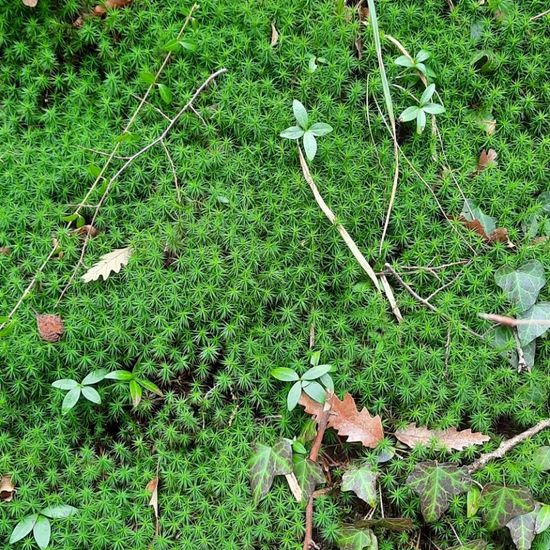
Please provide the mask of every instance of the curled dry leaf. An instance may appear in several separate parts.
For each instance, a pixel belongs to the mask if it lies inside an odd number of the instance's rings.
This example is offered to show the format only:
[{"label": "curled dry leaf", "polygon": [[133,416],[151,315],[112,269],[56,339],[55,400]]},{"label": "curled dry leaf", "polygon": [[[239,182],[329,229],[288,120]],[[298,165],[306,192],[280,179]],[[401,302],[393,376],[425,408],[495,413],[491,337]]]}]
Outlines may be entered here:
[{"label": "curled dry leaf", "polygon": [[1,247],[0,248],[0,255],[10,255],[11,253],[11,248],[7,246],[3,246]]},{"label": "curled dry leaf", "polygon": [[271,24],[271,43],[270,43],[272,47],[276,46],[278,42],[279,38],[279,34],[274,24],[272,22]]},{"label": "curled dry leaf", "polygon": [[104,5],[96,5],[93,11],[94,14],[100,16],[105,14],[107,10],[111,9],[115,9],[122,8],[132,3],[133,0],[106,0]]},{"label": "curled dry leaf", "polygon": [[112,272],[118,273],[123,266],[127,265],[132,252],[131,248],[127,247],[122,249],[117,249],[109,253],[102,256],[100,261],[95,264],[81,277],[84,282],[97,281],[101,276],[105,280],[109,277]]},{"label": "curled dry leaf", "polygon": [[470,429],[459,431],[455,428],[450,428],[446,430],[431,430],[425,427],[417,427],[415,423],[411,423],[405,429],[395,431],[395,437],[404,444],[412,448],[417,445],[428,445],[432,440],[436,440],[440,445],[448,450],[462,450],[468,446],[481,444],[490,440],[490,437],[481,433],[473,432]]},{"label": "curled dry leaf", "polygon": [[0,501],[6,502],[10,502],[13,498],[16,491],[15,487],[10,476],[3,476],[0,480]]},{"label": "curled dry leaf", "polygon": [[149,504],[153,509],[155,517],[156,523],[155,531],[158,537],[159,531],[159,520],[158,497],[158,486],[159,480],[158,476],[156,476],[147,484],[146,489],[151,495],[150,499]]},{"label": "curled dry leaf", "polygon": [[477,168],[477,172],[480,172],[487,168],[488,166],[497,164],[496,160],[498,156],[496,151],[493,149],[489,149],[488,151],[482,150],[478,161]]},{"label": "curled dry leaf", "polygon": [[60,316],[51,314],[37,314],[36,317],[38,330],[41,338],[46,341],[51,342],[55,342],[59,341],[64,332],[64,326],[63,321]]},{"label": "curled dry leaf", "polygon": [[38,0],[22,0],[24,5],[28,7],[36,7]]},{"label": "curled dry leaf", "polygon": [[75,229],[74,233],[85,239],[88,235],[90,237],[88,238],[93,238],[97,236],[99,234],[99,230],[93,226],[88,224],[87,224]]},{"label": "curled dry leaf", "polygon": [[[330,406],[330,415],[327,426],[336,430],[340,436],[347,436],[347,442],[360,442],[366,447],[375,448],[384,436],[382,424],[381,420],[379,416],[372,417],[366,408],[359,411],[352,396],[347,392],[343,400],[339,400],[337,396],[333,394],[327,395],[327,401]],[[304,407],[306,412],[312,415],[317,421],[323,410],[323,405],[313,400],[304,393],[302,393],[299,403]]]},{"label": "curled dry leaf", "polygon": [[473,200],[466,199],[459,219],[467,228],[472,230],[479,234],[483,239],[490,243],[499,242],[506,243],[510,248],[514,248],[513,244],[509,239],[507,228],[500,228],[496,227],[496,219],[483,213]]}]

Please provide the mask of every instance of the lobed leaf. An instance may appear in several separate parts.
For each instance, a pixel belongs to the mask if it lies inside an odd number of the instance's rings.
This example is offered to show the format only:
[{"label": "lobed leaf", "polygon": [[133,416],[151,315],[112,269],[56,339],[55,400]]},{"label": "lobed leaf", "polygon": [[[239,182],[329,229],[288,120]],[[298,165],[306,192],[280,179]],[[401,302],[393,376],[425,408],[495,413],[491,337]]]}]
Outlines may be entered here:
[{"label": "lobed leaf", "polygon": [[101,259],[82,276],[82,281],[87,282],[96,281],[102,277],[105,281],[109,277],[112,272],[118,273],[123,266],[127,265],[132,252],[131,248],[127,247],[122,249],[117,249],[109,253],[102,256]]},{"label": "lobed leaf", "polygon": [[495,272],[495,281],[497,285],[503,289],[509,301],[510,301],[519,308],[521,312],[525,312],[534,305],[541,290],[545,284],[544,266],[537,260],[531,260],[515,270],[507,266],[502,267]]},{"label": "lobed leaf", "polygon": [[377,538],[371,529],[367,528],[358,528],[352,525],[346,525],[341,527],[337,534],[336,543],[340,550],[377,550],[378,548]]},{"label": "lobed leaf", "polygon": [[518,319],[531,321],[529,324],[520,324],[517,328],[517,332],[522,346],[526,346],[532,342],[537,338],[545,334],[550,328],[550,302],[539,302],[534,305],[524,312],[518,315]]},{"label": "lobed leaf", "polygon": [[415,423],[411,423],[405,429],[395,431],[395,437],[400,441],[413,449],[417,445],[428,445],[433,439],[442,447],[448,450],[462,450],[468,446],[481,444],[490,440],[490,437],[481,433],[473,432],[469,429],[458,431],[455,427],[444,430],[433,430],[423,427],[417,427]]},{"label": "lobed leaf", "polygon": [[378,474],[372,470],[370,466],[366,466],[358,467],[352,466],[343,473],[341,491],[353,491],[360,499],[369,504],[372,508],[376,508],[378,497],[376,486],[376,482]]},{"label": "lobed leaf", "polygon": [[536,534],[536,520],[539,509],[538,505],[532,512],[514,517],[506,525],[510,532],[511,537],[517,549],[518,550],[530,550],[533,541]]},{"label": "lobed leaf", "polygon": [[525,487],[513,486],[506,486],[488,485],[484,487],[481,496],[481,505],[485,522],[489,530],[495,530],[506,525],[510,520],[516,516],[529,513],[535,508],[535,503],[529,490]]},{"label": "lobed leaf", "polygon": [[301,454],[295,454],[293,457],[293,471],[304,496],[307,501],[318,484],[326,483],[326,480],[321,467],[318,463],[314,462],[307,457]]},{"label": "lobed leaf", "polygon": [[259,502],[268,492],[276,475],[286,475],[293,472],[292,451],[290,442],[285,439],[279,439],[272,448],[262,444],[257,444],[255,452],[251,460],[251,486],[255,502]]}]

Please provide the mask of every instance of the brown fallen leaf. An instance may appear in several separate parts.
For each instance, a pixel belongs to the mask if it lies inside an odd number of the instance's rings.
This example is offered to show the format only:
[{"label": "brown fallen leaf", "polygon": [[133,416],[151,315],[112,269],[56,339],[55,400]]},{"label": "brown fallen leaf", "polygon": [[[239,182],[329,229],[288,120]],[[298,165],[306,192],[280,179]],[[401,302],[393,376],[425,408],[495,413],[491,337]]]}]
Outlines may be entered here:
[{"label": "brown fallen leaf", "polygon": [[91,225],[87,224],[75,229],[74,228],[74,233],[85,239],[87,235],[90,238],[96,237],[99,233],[98,229]]},{"label": "brown fallen leaf", "polygon": [[272,22],[271,25],[271,45],[273,48],[276,44],[277,45],[279,38],[279,34],[274,24]]},{"label": "brown fallen leaf", "polygon": [[28,7],[36,7],[38,0],[22,0],[24,5]]},{"label": "brown fallen leaf", "polygon": [[480,172],[487,168],[488,166],[497,164],[496,160],[498,156],[497,152],[493,149],[489,149],[488,151],[482,150],[478,161],[477,168],[477,172]]},{"label": "brown fallen leaf", "polygon": [[147,484],[146,489],[151,495],[150,499],[149,504],[153,509],[155,517],[156,523],[155,529],[157,537],[159,533],[159,520],[158,497],[158,486],[159,480],[158,476],[156,476]]},{"label": "brown fallen leaf", "polygon": [[368,19],[369,21],[370,13],[368,7],[364,6],[360,6],[358,11],[359,15],[360,22],[364,25],[368,25]]},{"label": "brown fallen leaf", "polygon": [[130,4],[134,0],[106,0],[104,5],[96,5],[93,11],[94,14],[100,16],[105,14],[107,10],[111,9],[115,9],[122,8]]},{"label": "brown fallen leaf", "polygon": [[56,342],[60,340],[64,332],[64,326],[63,321],[60,316],[51,314],[37,314],[36,317],[38,330],[41,338],[46,341],[51,342]]},{"label": "brown fallen leaf", "polygon": [[[384,437],[382,424],[379,416],[372,417],[366,408],[359,411],[352,396],[348,392],[341,401],[334,393],[327,396],[327,401],[330,406],[330,415],[327,426],[336,430],[339,435],[347,436],[347,442],[361,442],[365,447],[375,448]],[[316,421],[317,421],[323,410],[323,405],[315,401],[302,392],[299,402],[304,407],[306,412],[312,415]]]},{"label": "brown fallen leaf", "polygon": [[11,253],[11,248],[8,246],[2,246],[4,247],[0,247],[0,254],[3,255],[10,255]]},{"label": "brown fallen leaf", "polygon": [[0,480],[0,501],[6,502],[10,502],[13,498],[16,491],[15,485],[14,485],[10,476],[3,476]]},{"label": "brown fallen leaf", "polygon": [[431,430],[425,427],[417,427],[415,423],[411,423],[405,429],[395,431],[395,436],[397,439],[411,448],[413,448],[417,445],[428,445],[432,440],[436,440],[440,445],[448,450],[462,450],[468,446],[481,444],[490,440],[490,437],[478,432],[472,432],[470,428],[459,432],[455,427],[444,430]]},{"label": "brown fallen leaf", "polygon": [[490,243],[499,242],[505,243],[510,248],[515,248],[515,245],[510,241],[508,231],[506,228],[496,228],[488,235],[480,221],[476,219],[472,220],[467,220],[462,216],[458,219],[464,226],[476,232],[485,240]]},{"label": "brown fallen leaf", "polygon": [[358,59],[362,59],[363,55],[363,42],[361,37],[358,37],[355,41],[355,46],[357,53],[357,55]]}]

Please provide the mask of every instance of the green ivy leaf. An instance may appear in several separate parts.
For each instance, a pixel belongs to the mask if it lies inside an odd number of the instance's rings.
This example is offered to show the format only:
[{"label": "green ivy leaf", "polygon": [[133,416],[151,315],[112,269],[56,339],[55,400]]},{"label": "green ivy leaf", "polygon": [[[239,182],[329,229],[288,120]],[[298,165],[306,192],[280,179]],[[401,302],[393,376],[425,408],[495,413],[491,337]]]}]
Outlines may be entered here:
[{"label": "green ivy leaf", "polygon": [[448,550],[485,550],[487,544],[484,540],[480,539],[476,539],[476,540],[468,542],[462,545],[454,546]]},{"label": "green ivy leaf", "polygon": [[33,528],[33,535],[37,544],[40,549],[44,550],[49,545],[51,534],[51,526],[48,518],[43,516],[39,516]]},{"label": "green ivy leaf", "polygon": [[318,484],[325,483],[326,480],[321,467],[319,464],[300,454],[295,454],[293,457],[293,471],[304,496],[307,501]]},{"label": "green ivy leaf", "polygon": [[550,471],[550,446],[542,446],[537,449],[534,454],[533,459],[534,464],[536,468],[540,471]]},{"label": "green ivy leaf", "polygon": [[517,549],[518,550],[530,550],[533,541],[536,534],[535,530],[537,514],[539,510],[538,504],[535,509],[530,513],[517,516],[510,520],[506,525],[510,532],[511,537]]},{"label": "green ivy leaf", "polygon": [[541,505],[537,515],[535,529],[536,534],[539,534],[545,531],[550,525],[550,505],[545,504]]},{"label": "green ivy leaf", "polygon": [[470,477],[464,469],[449,463],[438,463],[434,461],[418,463],[408,478],[406,483],[420,496],[422,513],[425,520],[429,522],[435,522],[448,509],[452,497],[467,491],[471,482]]},{"label": "green ivy leaf", "polygon": [[488,485],[484,487],[481,495],[483,514],[488,529],[495,530],[506,525],[510,520],[516,516],[529,513],[535,508],[535,503],[530,492],[527,488],[516,486],[506,486]]},{"label": "green ivy leaf", "polygon": [[467,518],[470,518],[476,515],[480,505],[481,492],[479,488],[474,486],[467,492]]},{"label": "green ivy leaf", "polygon": [[372,530],[367,528],[359,529],[350,524],[345,526],[341,527],[337,534],[336,543],[340,550],[378,550],[378,544],[377,539]]},{"label": "green ivy leaf", "polygon": [[26,536],[32,531],[35,524],[38,518],[38,514],[34,514],[25,517],[17,524],[12,532],[9,541],[9,545],[17,542]]},{"label": "green ivy leaf", "polygon": [[279,439],[272,448],[262,444],[257,444],[255,452],[251,460],[251,485],[255,503],[259,502],[268,492],[276,475],[284,475],[292,473],[293,469],[291,442],[285,439]]},{"label": "green ivy leaf", "polygon": [[377,504],[377,497],[376,482],[378,475],[368,466],[356,467],[352,466],[343,473],[341,491],[352,491],[362,500],[367,503],[373,508],[375,508]]},{"label": "green ivy leaf", "polygon": [[466,221],[473,221],[478,220],[486,234],[489,235],[496,229],[496,219],[490,216],[484,214],[474,201],[470,199],[465,199],[461,215]]},{"label": "green ivy leaf", "polygon": [[530,324],[524,324],[518,325],[517,330],[522,346],[528,345],[530,343],[547,332],[550,327],[550,302],[538,302],[526,311],[518,315],[518,319],[536,321],[544,321],[540,323],[533,322]]},{"label": "green ivy leaf", "polygon": [[545,284],[544,267],[538,260],[531,260],[515,270],[507,266],[498,269],[495,274],[495,281],[498,286],[502,288],[510,301],[515,305],[519,307],[521,312],[524,312],[534,305],[538,297],[540,291]]}]

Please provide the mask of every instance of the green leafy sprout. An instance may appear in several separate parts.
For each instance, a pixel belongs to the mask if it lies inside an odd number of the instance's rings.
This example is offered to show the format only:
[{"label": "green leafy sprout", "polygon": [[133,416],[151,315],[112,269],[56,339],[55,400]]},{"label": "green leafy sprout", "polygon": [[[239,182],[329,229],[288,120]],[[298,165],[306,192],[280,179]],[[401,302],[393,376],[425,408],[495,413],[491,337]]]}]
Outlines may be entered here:
[{"label": "green leafy sprout", "polygon": [[328,62],[326,58],[322,57],[318,57],[312,54],[307,54],[307,58],[309,59],[308,64],[308,70],[310,73],[314,73],[319,67],[320,63],[326,65]]},{"label": "green leafy sprout", "polygon": [[418,71],[428,78],[431,79],[435,78],[435,74],[425,63],[426,60],[430,58],[430,54],[424,50],[420,50],[414,57],[410,57],[406,55],[402,55],[398,57],[394,61],[394,63],[399,66],[409,69],[414,69]]},{"label": "green leafy sprout", "polygon": [[144,378],[137,377],[134,373],[127,370],[116,370],[105,375],[105,379],[110,379],[129,383],[128,384],[129,390],[134,408],[138,406],[141,401],[143,389],[147,390],[161,397],[163,396],[162,391],[152,382]]},{"label": "green leafy sprout", "polygon": [[101,404],[101,398],[98,392],[92,386],[103,380],[106,376],[106,372],[103,368],[90,373],[79,383],[72,379],[59,379],[51,384],[55,388],[68,391],[62,403],[62,413],[65,414],[75,406],[82,395],[89,401],[95,404]]},{"label": "green leafy sprout", "polygon": [[445,112],[445,108],[441,104],[430,102],[435,92],[435,84],[430,84],[425,90],[420,98],[418,106],[411,106],[405,109],[401,114],[399,118],[402,122],[408,122],[416,119],[417,125],[417,133],[421,134],[425,128],[426,122],[426,115],[429,114],[436,115]]},{"label": "green leafy sprout", "polygon": [[302,138],[304,149],[308,160],[312,161],[316,155],[317,149],[317,144],[316,137],[323,136],[333,131],[333,127],[328,124],[319,122],[310,125],[308,113],[303,104],[297,100],[293,100],[293,112],[298,125],[289,127],[280,133],[280,136],[287,139],[296,140]]}]

